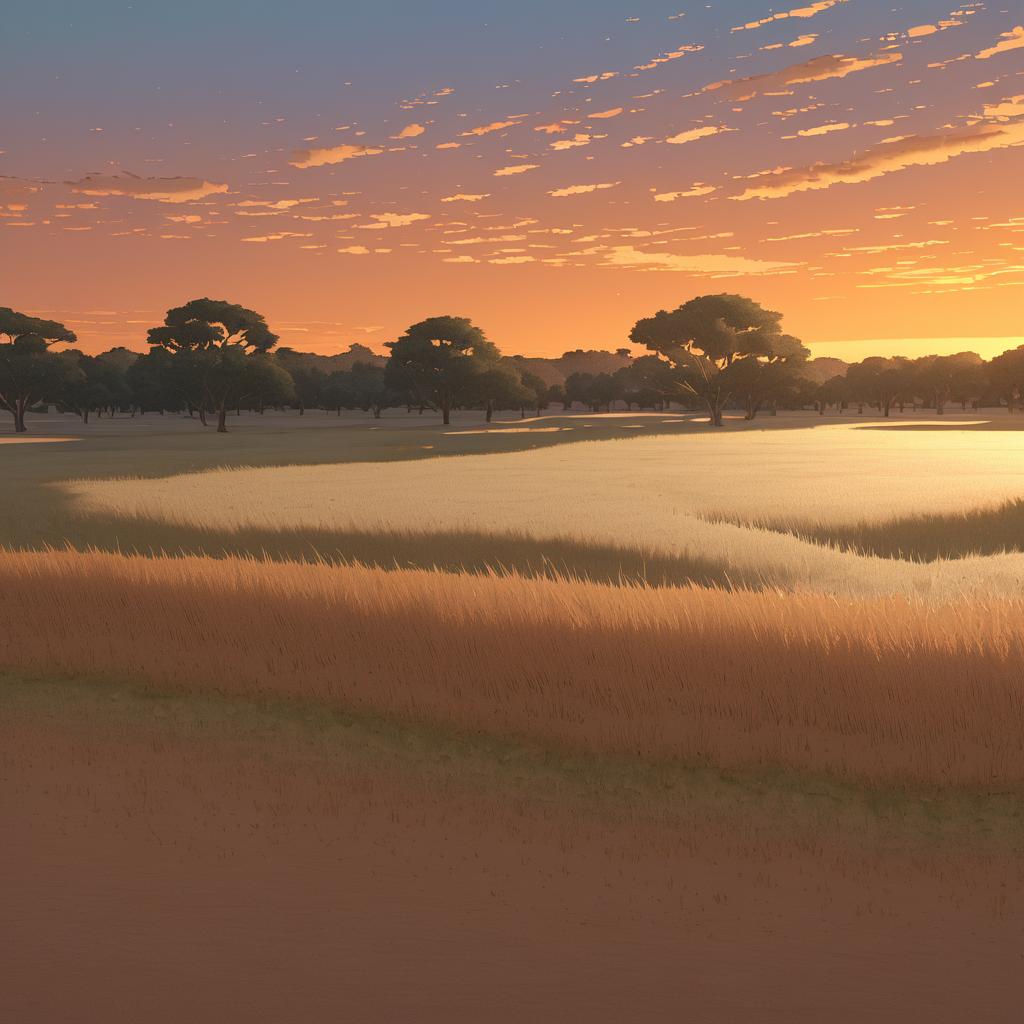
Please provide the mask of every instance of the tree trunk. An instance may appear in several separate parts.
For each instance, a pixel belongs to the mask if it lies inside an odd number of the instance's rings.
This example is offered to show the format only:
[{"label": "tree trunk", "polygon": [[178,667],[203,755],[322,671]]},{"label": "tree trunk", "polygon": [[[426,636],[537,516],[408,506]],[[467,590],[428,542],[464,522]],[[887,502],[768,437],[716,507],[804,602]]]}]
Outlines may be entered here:
[{"label": "tree trunk", "polygon": [[27,429],[25,422],[25,401],[16,398],[14,404],[12,411],[14,417],[16,433],[26,433]]},{"label": "tree trunk", "polygon": [[443,425],[450,425],[450,413],[451,411],[449,399],[444,399],[442,402],[442,411]]},{"label": "tree trunk", "polygon": [[89,420],[89,410],[87,406],[83,411],[82,416],[83,420],[83,424],[87,424]]},{"label": "tree trunk", "polygon": [[[485,423],[492,423],[493,413],[493,404],[491,400],[487,400],[485,408]],[[447,424],[449,420],[445,419],[445,423]]]},{"label": "tree trunk", "polygon": [[222,404],[218,411],[218,418],[217,433],[228,433],[226,425],[226,404]]}]

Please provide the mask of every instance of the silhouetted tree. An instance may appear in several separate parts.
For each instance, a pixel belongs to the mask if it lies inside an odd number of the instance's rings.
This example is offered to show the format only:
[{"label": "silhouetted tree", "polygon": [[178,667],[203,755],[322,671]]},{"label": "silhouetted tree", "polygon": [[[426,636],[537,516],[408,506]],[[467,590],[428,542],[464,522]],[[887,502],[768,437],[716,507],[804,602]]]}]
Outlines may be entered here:
[{"label": "silhouetted tree", "polygon": [[316,408],[324,402],[324,389],[329,375],[316,364],[322,359],[311,353],[303,352],[287,347],[276,349],[275,357],[278,362],[289,374],[293,381],[296,401],[300,415],[304,415],[306,408]]},{"label": "silhouetted tree", "polygon": [[239,305],[220,300],[201,298],[169,310],[162,326],[150,329],[147,340],[151,346],[160,346],[180,356],[190,388],[198,397],[202,420],[207,405],[218,412],[218,432],[226,432],[226,411],[239,401],[246,387],[247,358],[252,354],[268,352],[278,341],[260,314]]},{"label": "silhouetted tree", "polygon": [[61,323],[33,317],[15,311],[7,307],[0,307],[0,337],[7,337],[7,341],[0,344],[0,404],[12,413],[17,434],[26,432],[25,411],[35,402],[56,397],[69,364],[50,349],[55,343],[73,343],[77,341],[76,335]]},{"label": "silhouetted tree", "polygon": [[876,405],[885,417],[890,417],[892,405],[902,395],[906,396],[914,390],[914,368],[909,359],[901,357],[869,357],[850,366],[847,372],[847,381],[852,397],[859,402]]},{"label": "silhouetted tree", "polygon": [[631,332],[630,340],[657,353],[679,372],[680,387],[706,404],[712,426],[722,426],[722,413],[731,395],[731,386],[726,372],[739,358],[771,356],[773,342],[781,335],[780,324],[781,314],[767,310],[751,299],[733,293],[696,297],[671,312],[659,311],[655,316],[638,321]]},{"label": "silhouetted tree", "polygon": [[126,371],[126,380],[133,401],[142,413],[148,410],[177,412],[183,409],[185,404],[182,379],[175,358],[168,349],[156,347],[141,355]]},{"label": "silhouetted tree", "polygon": [[992,359],[988,365],[988,378],[994,391],[1007,406],[1008,412],[1012,414],[1018,403],[1024,402],[1024,344],[1014,349],[1006,351]]},{"label": "silhouetted tree", "polygon": [[500,353],[479,328],[466,318],[444,316],[434,317],[413,325],[398,339],[386,345],[392,352],[387,366],[389,387],[441,411],[444,425],[449,425],[452,407],[472,401],[477,376],[497,363]]}]

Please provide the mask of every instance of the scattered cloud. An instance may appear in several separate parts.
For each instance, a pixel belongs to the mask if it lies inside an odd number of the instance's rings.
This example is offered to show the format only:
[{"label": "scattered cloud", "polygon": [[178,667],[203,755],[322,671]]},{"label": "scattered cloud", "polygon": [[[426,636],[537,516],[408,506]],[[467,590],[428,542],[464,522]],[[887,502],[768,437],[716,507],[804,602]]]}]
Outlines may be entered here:
[{"label": "scattered cloud", "polygon": [[510,176],[525,173],[539,168],[539,164],[519,164],[498,169],[493,172],[494,176]]},{"label": "scattered cloud", "polygon": [[367,247],[356,245],[337,249],[337,252],[342,254],[359,255],[367,255],[371,252]]},{"label": "scattered cloud", "polygon": [[551,191],[548,194],[553,197],[566,197],[590,193],[601,190],[605,190],[613,188],[620,184],[620,182],[609,182],[611,183],[587,184],[575,185]]},{"label": "scattered cloud", "polygon": [[391,138],[395,140],[401,140],[419,137],[424,134],[427,130],[425,126],[417,123],[412,123],[403,128],[398,134]]},{"label": "scattered cloud", "polygon": [[169,203],[181,203],[190,202],[228,191],[228,184],[210,182],[200,178],[182,177],[159,178],[155,177],[142,177],[125,172],[112,175],[88,175],[79,180],[66,182],[67,186],[76,193],[93,196],[120,196]]},{"label": "scattered cloud", "polygon": [[[839,122],[820,125],[811,128],[799,130],[796,134],[797,137],[816,137],[840,131],[848,130],[852,127],[850,123],[846,122]],[[790,136],[787,138],[792,138],[795,136]]]},{"label": "scattered cloud", "polygon": [[791,262],[756,260],[745,257],[722,254],[683,255],[664,252],[645,252],[632,246],[613,246],[604,251],[604,266],[633,268],[645,270],[682,272],[699,276],[754,276],[792,270],[800,265]]},{"label": "scattered cloud", "polygon": [[497,121],[459,133],[463,137],[482,136],[517,126],[526,115],[516,115],[506,120]]},{"label": "scattered cloud", "polygon": [[1001,34],[1000,41],[993,46],[978,53],[975,59],[985,60],[1008,51],[1024,47],[1024,26],[1017,26],[1007,32]]},{"label": "scattered cloud", "polygon": [[385,152],[384,148],[377,146],[366,146],[359,144],[343,144],[331,147],[304,149],[298,149],[293,152],[290,162],[292,166],[303,169],[336,164],[358,158],[378,155]]},{"label": "scattered cloud", "polygon": [[775,13],[756,21],[750,22],[732,29],[735,32],[755,29],[779,20],[792,18],[805,19],[813,17],[830,9],[849,1],[847,0],[819,0],[817,2],[785,12]]},{"label": "scattered cloud", "polygon": [[717,190],[715,186],[698,183],[683,191],[655,193],[654,197],[655,202],[672,202],[681,198],[705,196],[714,192]]},{"label": "scattered cloud", "polygon": [[[984,152],[1024,144],[1024,118],[1016,117],[1007,123],[994,122],[982,123],[933,135],[910,135],[874,146],[849,160],[837,163],[819,163],[808,167],[775,171],[756,176],[755,183],[733,199],[741,200],[779,198],[803,191],[825,189],[837,184],[848,184],[868,181],[909,167],[942,164],[963,154]],[[1024,115],[1024,106],[1018,111]]]},{"label": "scattered cloud", "polygon": [[903,57],[902,53],[894,51],[870,57],[861,58],[839,55],[823,55],[814,59],[773,72],[734,80],[725,80],[707,85],[703,91],[707,92],[720,91],[729,99],[739,102],[743,102],[760,96],[785,94],[790,86],[844,78],[851,74],[900,62]]},{"label": "scattered cloud", "polygon": [[597,135],[589,133],[577,133],[570,139],[563,139],[557,140],[551,143],[550,148],[554,151],[563,151],[588,145],[595,141],[603,139],[607,137],[606,135]]},{"label": "scattered cloud", "polygon": [[417,213],[400,214],[387,212],[389,213],[374,213],[369,215],[375,223],[359,225],[360,230],[373,230],[404,227],[417,222],[431,219],[429,214]]},{"label": "scattered cloud", "polygon": [[454,195],[443,197],[440,201],[444,203],[461,202],[466,202],[473,203],[481,201],[490,197],[490,194],[473,194],[459,193]]},{"label": "scattered cloud", "polygon": [[725,126],[717,125],[710,125],[684,131],[666,138],[665,142],[672,145],[680,145],[695,141],[729,131]]},{"label": "scattered cloud", "polygon": [[241,239],[242,242],[249,243],[265,243],[282,240],[290,238],[307,238],[313,236],[309,233],[303,233],[287,231],[282,231],[269,234],[264,236],[248,237]]}]

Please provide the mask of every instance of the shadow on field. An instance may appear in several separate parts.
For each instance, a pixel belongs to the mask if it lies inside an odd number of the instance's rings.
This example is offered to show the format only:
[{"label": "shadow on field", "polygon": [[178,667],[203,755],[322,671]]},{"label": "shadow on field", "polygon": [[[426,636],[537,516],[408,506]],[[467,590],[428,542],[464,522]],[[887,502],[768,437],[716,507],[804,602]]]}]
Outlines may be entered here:
[{"label": "shadow on field", "polygon": [[572,578],[614,584],[632,583],[658,587],[692,585],[708,587],[759,589],[764,582],[754,574],[728,569],[714,560],[645,551],[617,545],[576,541],[564,538],[541,539],[518,533],[487,533],[483,531],[374,531],[291,528],[279,529],[249,528],[238,530],[209,529],[137,519],[69,516],[64,545],[79,550],[99,550],[131,555],[158,556],[253,557],[258,559],[343,565],[355,563],[384,570],[420,569],[453,573],[492,574],[516,574],[529,577]]},{"label": "shadow on field", "polygon": [[1024,551],[1024,499],[1013,499],[995,507],[947,514],[921,514],[873,523],[868,522],[849,525],[793,525],[769,519],[755,519],[718,515],[708,520],[764,530],[796,537],[802,540],[866,556],[921,562],[957,559]]},{"label": "shadow on field", "polygon": [[884,558],[929,561],[989,555],[1024,550],[1024,499],[1015,499],[996,507],[945,515],[922,514],[884,522],[842,526],[787,529],[776,524],[765,524],[767,528],[796,535],[802,539]]}]

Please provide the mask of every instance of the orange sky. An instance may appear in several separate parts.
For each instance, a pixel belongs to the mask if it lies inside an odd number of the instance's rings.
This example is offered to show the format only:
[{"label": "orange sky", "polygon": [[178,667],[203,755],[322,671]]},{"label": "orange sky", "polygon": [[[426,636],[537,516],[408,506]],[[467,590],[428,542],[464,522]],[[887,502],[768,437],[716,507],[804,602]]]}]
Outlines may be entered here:
[{"label": "orange sky", "polygon": [[[138,348],[168,307],[203,294],[239,302],[263,312],[286,345],[334,353],[356,340],[378,348],[414,320],[442,313],[472,316],[506,352],[556,354],[573,347],[621,347],[635,319],[709,291],[741,291],[786,314],[785,326],[820,355],[910,354],[973,348],[989,356],[1017,342],[1024,291],[1024,211],[1019,184],[1024,166],[1024,30],[1011,15],[975,2],[959,7],[919,0],[892,7],[852,0],[815,3],[775,12],[749,0],[699,10],[640,3],[624,13],[613,4],[571,2],[550,19],[475,22],[460,4],[441,5],[417,37],[395,34],[405,23],[382,14],[349,24],[322,5],[306,5],[310,17],[274,26],[253,20],[246,61],[229,65],[230,83],[202,95],[187,65],[170,74],[156,52],[134,90],[118,87],[119,62],[143,59],[98,23],[77,39],[47,25],[70,57],[34,97],[23,89],[10,135],[0,145],[0,252],[4,252],[1,304],[66,321],[91,352],[122,343]],[[26,15],[13,33],[27,67],[44,31]],[[122,32],[174,42],[141,16],[140,25],[111,22]],[[265,64],[260,46],[274,41],[278,62]]]}]

